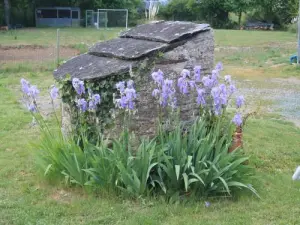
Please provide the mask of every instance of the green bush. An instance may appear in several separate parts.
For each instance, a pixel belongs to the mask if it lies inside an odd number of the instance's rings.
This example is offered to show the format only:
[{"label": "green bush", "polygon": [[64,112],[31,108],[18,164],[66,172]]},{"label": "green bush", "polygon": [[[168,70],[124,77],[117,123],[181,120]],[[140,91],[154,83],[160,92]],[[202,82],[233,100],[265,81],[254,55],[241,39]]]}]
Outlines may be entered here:
[{"label": "green bush", "polygon": [[298,31],[298,24],[296,23],[292,23],[294,24],[290,24],[287,26],[287,30],[292,33],[297,33]]}]

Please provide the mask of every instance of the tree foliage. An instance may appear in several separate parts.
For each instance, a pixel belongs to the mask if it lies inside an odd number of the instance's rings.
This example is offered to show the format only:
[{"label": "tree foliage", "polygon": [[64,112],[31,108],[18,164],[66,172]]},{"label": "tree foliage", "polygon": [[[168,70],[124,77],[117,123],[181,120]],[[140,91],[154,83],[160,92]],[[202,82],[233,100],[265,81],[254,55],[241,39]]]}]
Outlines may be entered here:
[{"label": "tree foliage", "polygon": [[299,1],[297,0],[275,0],[277,1],[271,0],[255,0],[254,4],[258,6],[254,8],[252,12],[252,17],[260,20],[268,22],[272,22],[279,25],[282,25],[290,23],[293,18],[297,17],[298,13],[298,7]]},{"label": "tree foliage", "polygon": [[[298,13],[298,0],[169,0],[169,3],[161,8],[159,16],[164,19],[179,20],[183,20],[207,22],[216,27],[231,27],[231,22],[229,18],[230,13],[235,13],[238,17],[238,23],[241,24],[241,18],[243,13],[247,14],[248,20],[271,22],[280,25],[284,25],[290,23],[291,19],[295,18]],[[36,7],[43,7],[66,6],[80,7],[82,12],[88,9],[109,8],[125,8],[129,9],[129,19],[131,23],[138,17],[136,17],[138,10],[142,5],[143,0],[4,0],[0,2],[0,24],[6,24],[9,19],[12,24],[20,23],[26,26],[34,26],[35,24],[34,17],[35,19],[34,12]],[[6,18],[5,15],[11,15]],[[8,5],[10,7],[4,7]]]},{"label": "tree foliage", "polygon": [[243,13],[247,13],[249,20],[268,22],[272,22],[279,25],[283,25],[290,23],[291,19],[296,17],[298,12],[298,0],[170,0],[170,2],[161,12],[161,16],[162,16],[168,19],[198,21],[205,21],[216,27],[231,27],[231,22],[228,15],[231,13],[237,14],[238,18],[238,24],[241,24],[241,18]]},{"label": "tree foliage", "polygon": [[[99,8],[112,8],[110,9],[119,8],[125,8],[129,10],[130,14],[129,19],[133,19],[137,12],[137,8],[141,6],[142,0],[4,0],[4,3],[9,2],[10,7],[6,11],[8,12],[11,24],[15,24],[19,23],[28,26],[35,26],[35,7],[53,7],[57,6],[64,7],[79,7],[82,12],[82,18],[84,15],[85,10],[90,9],[95,10]],[[4,4],[0,1],[0,24],[7,24],[8,22],[4,20]]]}]

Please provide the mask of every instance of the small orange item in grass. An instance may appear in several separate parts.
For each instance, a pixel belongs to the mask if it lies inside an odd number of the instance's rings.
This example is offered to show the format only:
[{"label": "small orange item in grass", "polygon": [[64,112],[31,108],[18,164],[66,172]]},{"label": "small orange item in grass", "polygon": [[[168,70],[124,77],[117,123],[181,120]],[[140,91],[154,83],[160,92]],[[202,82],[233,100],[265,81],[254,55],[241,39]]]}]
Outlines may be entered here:
[{"label": "small orange item in grass", "polygon": [[242,133],[242,129],[241,127],[237,127],[236,131],[233,135],[232,143],[231,146],[228,151],[229,153],[232,152],[238,148],[242,147],[243,144],[242,139],[243,135]]}]

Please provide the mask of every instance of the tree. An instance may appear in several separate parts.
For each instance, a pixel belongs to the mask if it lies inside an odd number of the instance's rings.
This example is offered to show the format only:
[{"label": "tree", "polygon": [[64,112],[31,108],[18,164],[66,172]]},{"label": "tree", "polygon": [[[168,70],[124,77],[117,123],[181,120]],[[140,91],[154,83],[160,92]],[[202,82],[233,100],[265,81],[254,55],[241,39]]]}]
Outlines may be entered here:
[{"label": "tree", "polygon": [[10,4],[9,0],[4,0],[4,7],[5,21],[7,26],[10,26]]},{"label": "tree", "polygon": [[229,12],[231,12],[232,8],[230,4],[229,3],[230,0],[203,0],[199,1],[195,0],[193,1],[198,2],[201,9],[202,13],[204,17],[212,26],[217,27],[224,27],[229,21]]},{"label": "tree", "polygon": [[270,22],[272,22],[279,25],[282,25],[290,23],[292,19],[296,17],[298,14],[298,8],[299,0],[255,0],[255,4],[257,5],[254,9],[253,7],[252,17],[255,19]]},{"label": "tree", "polygon": [[241,25],[241,23],[242,13],[246,13],[251,7],[253,4],[253,0],[228,0],[227,3],[226,2],[228,8],[230,8],[230,11],[235,13],[238,14],[238,24]]}]

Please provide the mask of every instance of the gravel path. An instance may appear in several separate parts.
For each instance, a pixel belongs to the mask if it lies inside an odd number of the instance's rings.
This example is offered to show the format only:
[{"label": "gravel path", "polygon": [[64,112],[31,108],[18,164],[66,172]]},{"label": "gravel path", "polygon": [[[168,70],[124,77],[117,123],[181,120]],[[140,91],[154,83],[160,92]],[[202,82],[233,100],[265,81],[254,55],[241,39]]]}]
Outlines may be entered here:
[{"label": "gravel path", "polygon": [[285,79],[277,78],[268,79],[261,81],[244,80],[237,83],[237,86],[239,86],[239,92],[244,95],[248,103],[248,110],[257,110],[269,113],[274,113],[280,115],[285,119],[294,122],[298,126],[300,126],[300,79],[292,78]]}]

